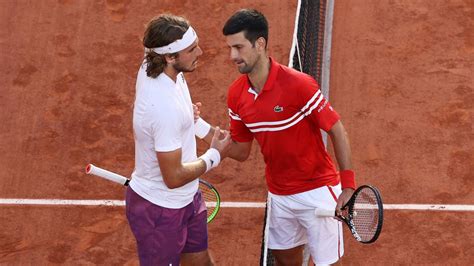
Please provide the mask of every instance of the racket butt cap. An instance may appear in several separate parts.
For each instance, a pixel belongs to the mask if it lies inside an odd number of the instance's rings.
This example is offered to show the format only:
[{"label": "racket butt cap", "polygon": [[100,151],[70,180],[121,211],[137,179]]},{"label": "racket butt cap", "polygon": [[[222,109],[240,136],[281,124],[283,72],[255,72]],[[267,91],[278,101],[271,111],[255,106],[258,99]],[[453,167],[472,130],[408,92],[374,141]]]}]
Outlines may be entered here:
[{"label": "racket butt cap", "polygon": [[93,165],[92,164],[88,164],[85,169],[85,173],[88,174],[90,174],[91,170]]}]

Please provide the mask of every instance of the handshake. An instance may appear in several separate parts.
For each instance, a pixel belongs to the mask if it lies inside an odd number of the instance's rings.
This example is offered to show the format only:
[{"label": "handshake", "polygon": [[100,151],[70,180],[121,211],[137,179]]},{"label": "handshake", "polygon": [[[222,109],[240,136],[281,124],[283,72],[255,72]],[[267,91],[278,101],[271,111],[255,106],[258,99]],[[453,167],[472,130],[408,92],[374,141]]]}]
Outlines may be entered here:
[{"label": "handshake", "polygon": [[210,148],[199,158],[203,159],[206,162],[207,168],[206,172],[215,167],[228,155],[232,142],[229,131],[220,129],[219,126],[213,127],[199,116],[200,114],[199,108],[203,105],[199,102],[194,104],[193,105],[193,110],[195,126],[195,135],[199,138],[210,144]]}]

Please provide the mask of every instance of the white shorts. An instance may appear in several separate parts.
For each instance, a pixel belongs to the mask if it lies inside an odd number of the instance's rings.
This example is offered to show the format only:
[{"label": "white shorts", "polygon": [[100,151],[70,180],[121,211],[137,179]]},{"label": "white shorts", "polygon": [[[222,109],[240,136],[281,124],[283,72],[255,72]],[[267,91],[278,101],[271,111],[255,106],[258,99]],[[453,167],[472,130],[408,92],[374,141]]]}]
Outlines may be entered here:
[{"label": "white shorts", "polygon": [[337,262],[344,252],[343,244],[342,223],[331,217],[318,217],[314,214],[315,208],[331,209],[335,209],[336,205],[336,197],[340,196],[341,190],[340,185],[335,186],[325,186],[309,191],[292,195],[282,196],[269,193],[270,201],[270,206],[268,244],[269,249],[283,250],[293,248],[307,243],[314,263],[317,264],[331,264]]}]

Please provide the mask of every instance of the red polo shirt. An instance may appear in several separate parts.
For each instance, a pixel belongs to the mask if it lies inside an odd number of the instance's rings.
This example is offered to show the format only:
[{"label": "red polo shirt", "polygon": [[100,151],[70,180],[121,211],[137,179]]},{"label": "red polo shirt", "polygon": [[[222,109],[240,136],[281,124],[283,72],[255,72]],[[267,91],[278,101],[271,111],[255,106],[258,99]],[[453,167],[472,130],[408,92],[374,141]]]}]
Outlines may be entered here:
[{"label": "red polo shirt", "polygon": [[239,142],[249,142],[255,138],[259,144],[266,164],[266,179],[270,193],[281,195],[289,195],[307,191],[326,185],[335,185],[339,182],[335,166],[326,151],[321,134],[320,129],[328,131],[340,118],[323,96],[315,80],[310,76],[279,64],[270,58],[271,65],[269,74],[264,87],[258,95],[251,87],[247,75],[241,75],[230,87],[228,93],[228,100],[229,114],[231,119],[230,128],[232,139]]}]

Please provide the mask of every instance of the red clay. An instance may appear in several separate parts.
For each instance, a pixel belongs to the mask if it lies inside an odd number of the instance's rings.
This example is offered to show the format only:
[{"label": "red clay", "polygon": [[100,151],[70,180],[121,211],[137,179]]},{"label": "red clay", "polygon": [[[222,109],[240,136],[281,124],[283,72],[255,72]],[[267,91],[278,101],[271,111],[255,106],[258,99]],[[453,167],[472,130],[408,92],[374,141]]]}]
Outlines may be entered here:
[{"label": "red clay", "polygon": [[[47,0],[43,1],[0,1],[0,107],[0,160],[2,164],[0,198],[123,199],[124,187],[84,174],[84,166],[91,163],[127,176],[133,171],[134,158],[131,116],[136,72],[142,55],[141,39],[146,22],[157,13],[170,12],[187,16],[200,36],[200,44],[204,52],[198,70],[186,76],[194,99],[203,103],[203,117],[211,123],[227,127],[226,89],[238,73],[228,59],[228,52],[221,30],[223,23],[239,7],[256,7],[268,16],[270,24],[270,54],[281,63],[287,64],[293,30],[296,1],[201,1],[198,6],[194,1],[152,1],[146,4],[128,0],[89,1]],[[369,1],[335,1],[330,91],[330,100],[341,115],[351,138],[354,162],[359,184],[369,183],[379,187],[386,203],[451,204],[473,204],[473,136],[472,123],[474,42],[471,31],[473,3],[468,1]],[[123,207],[0,206],[0,264],[16,265],[33,264],[80,264],[137,265],[134,240],[126,221]],[[428,212],[387,210],[382,234],[376,244],[364,246],[356,243],[346,230],[346,254],[339,264],[467,264],[473,260],[473,212]],[[243,209],[223,208],[210,226],[210,249],[218,265],[258,265],[263,209]],[[264,201],[266,196],[263,161],[255,144],[250,160],[244,163],[225,160],[220,168],[205,177],[220,190],[223,201]],[[199,152],[206,147],[199,143]]]}]

